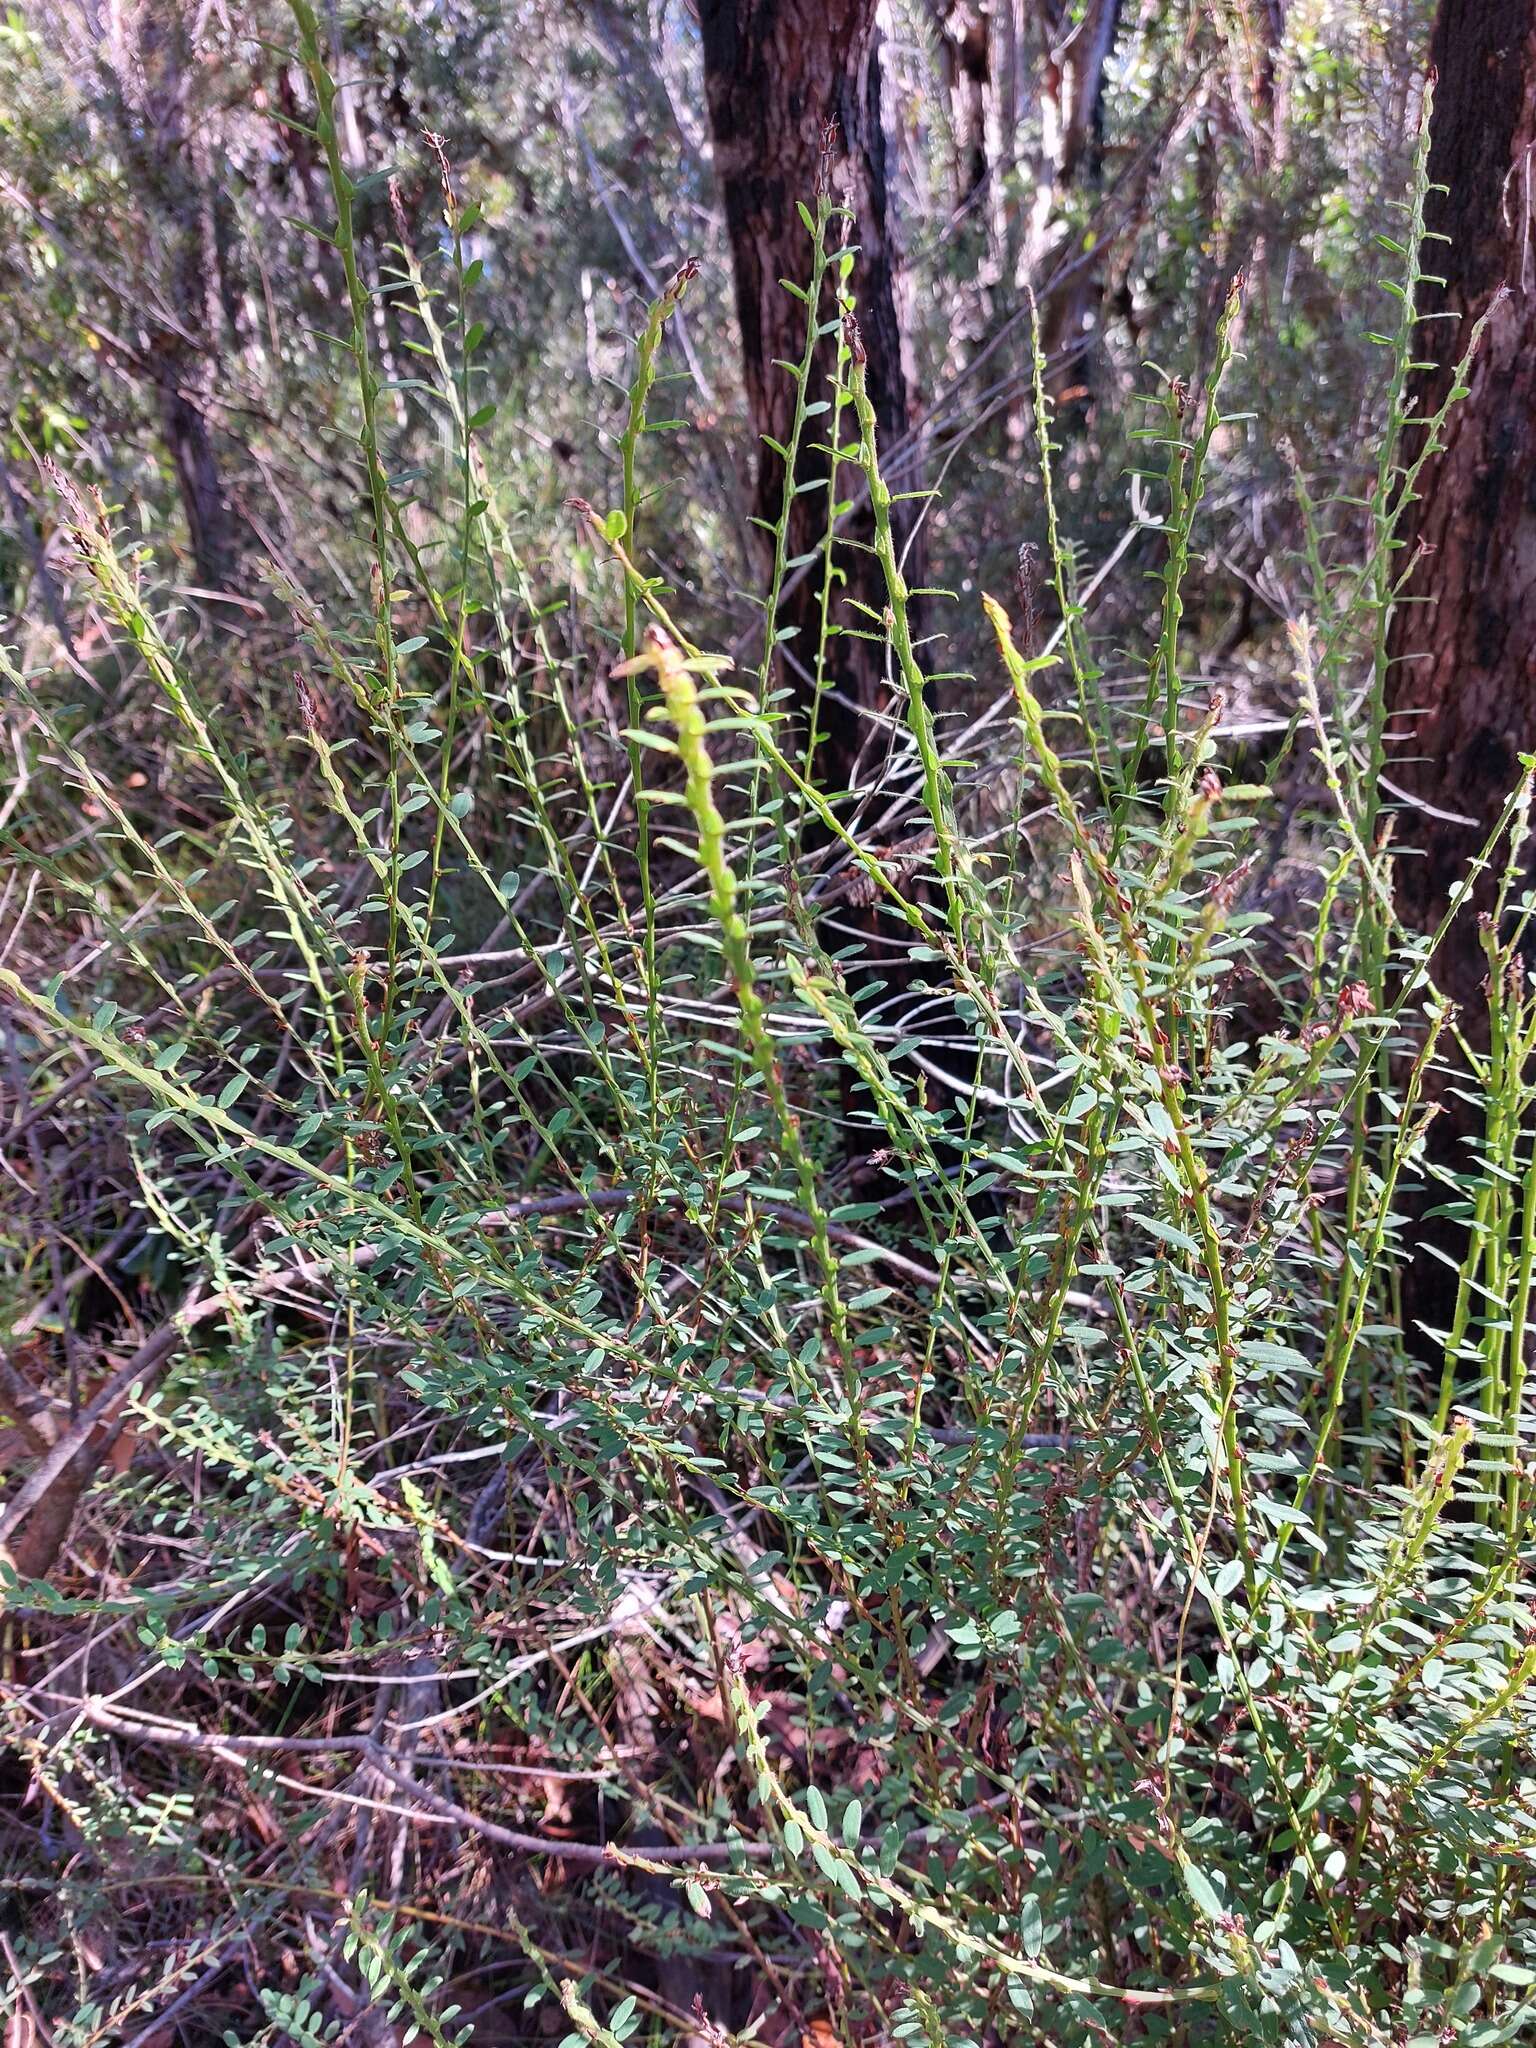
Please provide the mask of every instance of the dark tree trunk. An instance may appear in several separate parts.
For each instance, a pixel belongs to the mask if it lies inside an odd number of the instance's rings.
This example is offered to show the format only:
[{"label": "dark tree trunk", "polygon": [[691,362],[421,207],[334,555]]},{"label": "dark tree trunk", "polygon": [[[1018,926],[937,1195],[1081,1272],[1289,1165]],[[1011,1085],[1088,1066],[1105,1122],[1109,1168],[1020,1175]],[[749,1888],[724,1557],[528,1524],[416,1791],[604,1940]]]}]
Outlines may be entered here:
[{"label": "dark tree trunk", "polygon": [[[1427,267],[1445,278],[1424,305],[1437,318],[1422,328],[1420,346],[1430,361],[1418,375],[1413,395],[1421,417],[1443,405],[1475,320],[1490,315],[1469,382],[1424,473],[1407,542],[1419,549],[1389,636],[1392,781],[1407,794],[1394,825],[1398,902],[1408,924],[1433,932],[1519,777],[1518,753],[1536,747],[1536,313],[1536,0],[1441,0],[1431,54],[1438,77],[1432,120],[1430,176],[1429,228],[1449,240],[1428,243]],[[1493,878],[1485,877],[1434,962],[1438,984],[1461,1005],[1463,1029],[1486,1044],[1485,963],[1475,916],[1489,901]],[[1404,1275],[1404,1321],[1442,1328],[1449,1322],[1454,1278],[1432,1247],[1458,1259],[1463,1247],[1457,1227],[1437,1218],[1418,1225],[1419,1252]],[[1467,1141],[1481,1125],[1475,1109],[1451,1086],[1430,1134],[1431,1161],[1445,1171],[1468,1167]]]},{"label": "dark tree trunk", "polygon": [[[1101,322],[1105,259],[1113,238],[1102,236],[1090,251],[1070,232],[1065,210],[1079,194],[1096,201],[1102,178],[1104,79],[1119,27],[1123,0],[1087,0],[1082,10],[1060,0],[929,0],[929,15],[939,41],[956,141],[957,205],[977,211],[986,241],[977,281],[987,327],[999,328],[1017,316],[1026,285],[1040,300],[1042,346],[1052,364],[1047,381],[1053,396],[1086,397],[1085,372]],[[1021,396],[1005,413],[1008,442],[1016,449],[1025,431],[1027,408]]]},{"label": "dark tree trunk", "polygon": [[[1397,752],[1392,778],[1415,798],[1474,821],[1461,826],[1408,803],[1396,820],[1399,900],[1407,918],[1422,931],[1433,929],[1518,778],[1518,754],[1536,743],[1536,282],[1536,0],[1442,0],[1433,40],[1436,85],[1429,175],[1447,190],[1430,194],[1428,226],[1449,241],[1428,244],[1427,266],[1445,278],[1424,309],[1440,316],[1422,329],[1421,346],[1435,361],[1417,380],[1416,410],[1427,415],[1443,403],[1474,321],[1493,309],[1465,399],[1453,409],[1440,448],[1425,469],[1409,541],[1422,550],[1391,628],[1389,700]],[[1469,1010],[1479,1008],[1484,959],[1472,917],[1441,948],[1441,985]]]},{"label": "dark tree trunk", "polygon": [[1259,29],[1261,44],[1258,62],[1258,102],[1266,112],[1272,112],[1275,107],[1278,60],[1280,50],[1285,38],[1289,0],[1259,0]]},{"label": "dark tree trunk", "polygon": [[[787,444],[794,411],[794,383],[776,361],[796,361],[803,350],[805,308],[779,281],[804,281],[809,254],[796,203],[814,204],[827,122],[836,122],[833,194],[853,209],[858,256],[854,285],[882,456],[892,490],[913,488],[907,393],[896,299],[896,261],[889,227],[885,143],[881,115],[876,0],[702,0],[701,17],[706,85],[717,172],[731,241],[747,400],[755,432]],[[834,698],[821,707],[826,740],[817,763],[818,780],[829,790],[849,788],[868,722],[860,714],[884,706],[884,650],[870,641],[839,635],[828,650]],[[789,676],[803,700],[819,634],[819,576],[791,577],[779,624],[797,629],[787,646]],[[878,565],[866,549],[840,547],[837,562],[846,577],[835,624],[869,628],[850,598],[883,613],[886,594]],[[825,494],[810,490],[795,500],[789,537],[791,558],[818,549],[825,530]],[[782,464],[770,449],[759,448],[754,510],[770,524],[780,514]],[[802,483],[826,474],[824,458],[805,446],[798,467]],[[831,368],[831,341],[825,343],[823,368]],[[854,522],[849,539],[868,537]]]},{"label": "dark tree trunk", "polygon": [[[793,430],[794,382],[775,360],[796,362],[803,354],[806,311],[779,280],[804,281],[809,251],[796,202],[813,205],[820,178],[829,176],[833,196],[852,210],[851,238],[859,250],[853,281],[882,467],[892,492],[915,489],[918,467],[910,435],[888,199],[875,0],[702,0],[701,13],[706,84],[715,158],[732,248],[747,400],[754,429],[785,446]],[[874,791],[866,815],[886,810],[888,729],[872,716],[888,706],[886,647],[872,626],[887,610],[886,582],[871,548],[872,521],[866,511],[845,520],[835,558],[843,579],[831,621],[842,630],[829,643],[812,778],[830,795]],[[843,902],[825,911],[821,932],[830,950],[858,946],[860,969],[850,988],[860,1008],[901,1030],[924,992],[911,959],[909,930],[878,905]],[[777,624],[794,629],[783,650],[784,675],[805,723],[821,629],[819,572],[789,577]],[[842,1073],[848,1157],[857,1184],[884,1185],[870,1157],[883,1142],[863,1084],[847,1066]],[[820,550],[825,536],[826,492],[811,488],[794,498],[788,539],[791,560]],[[757,517],[773,524],[781,511],[784,471],[772,449],[760,448],[755,487]],[[805,435],[796,470],[802,486],[825,478],[826,414]],[[912,503],[892,507],[892,524],[909,586],[919,586]],[[816,398],[834,365],[833,340],[822,342]],[[836,124],[832,161],[825,163],[828,124]],[[853,435],[851,411],[844,416],[843,438]]]},{"label": "dark tree trunk", "polygon": [[181,497],[198,584],[215,592],[229,588],[238,556],[236,528],[220,474],[212,426],[217,350],[222,327],[212,183],[200,170],[190,109],[195,57],[184,0],[139,0],[108,52],[124,152],[134,174],[159,263],[148,287],[162,300],[150,329],[151,371],[163,437]]},{"label": "dark tree trunk", "polygon": [[992,21],[988,10],[974,0],[951,6],[948,0],[928,0],[929,23],[938,42],[952,122],[954,195],[957,208],[969,206],[985,184],[990,167],[987,140],[988,101],[992,86]]},{"label": "dark tree trunk", "polygon": [[[1045,97],[1054,110],[1056,145],[1053,170],[1054,206],[1059,208],[1077,187],[1097,188],[1102,178],[1104,73],[1118,33],[1122,0],[1091,0],[1079,24],[1063,8],[1052,30],[1065,55],[1046,61]],[[1052,366],[1050,384],[1058,400],[1068,391],[1086,395],[1087,363],[1100,322],[1102,258],[1109,245],[1107,239],[1091,260],[1085,249],[1056,245],[1050,266],[1037,261],[1042,286],[1056,266],[1065,262],[1066,272],[1047,294],[1042,309],[1041,338],[1044,354]]]}]

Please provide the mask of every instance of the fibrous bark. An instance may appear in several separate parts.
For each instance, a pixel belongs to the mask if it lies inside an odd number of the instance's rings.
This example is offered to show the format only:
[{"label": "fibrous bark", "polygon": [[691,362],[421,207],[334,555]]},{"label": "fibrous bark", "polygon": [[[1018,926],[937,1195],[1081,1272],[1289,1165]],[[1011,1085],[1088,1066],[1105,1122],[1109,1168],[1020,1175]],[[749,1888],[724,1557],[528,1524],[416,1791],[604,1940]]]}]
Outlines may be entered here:
[{"label": "fibrous bark", "polygon": [[[1430,416],[1444,403],[1474,320],[1490,315],[1465,398],[1455,406],[1422,478],[1409,541],[1420,550],[1391,626],[1389,698],[1397,747],[1392,779],[1435,809],[1408,802],[1396,817],[1399,902],[1411,923],[1433,931],[1519,775],[1518,754],[1536,744],[1536,314],[1536,0],[1442,0],[1431,52],[1437,75],[1428,175],[1443,190],[1431,193],[1427,225],[1446,240],[1429,242],[1426,264],[1445,278],[1424,305],[1435,317],[1421,331],[1421,346],[1434,360],[1419,376],[1415,394],[1418,415]],[[1479,1010],[1484,960],[1473,917],[1466,917],[1442,948],[1438,964],[1442,986],[1464,1005]]]},{"label": "fibrous bark", "polygon": [[[702,0],[701,25],[715,162],[730,236],[748,407],[757,434],[789,445],[797,393],[783,363],[799,360],[805,344],[806,307],[780,281],[804,282],[810,253],[797,205],[811,205],[823,184],[851,213],[850,238],[859,249],[854,281],[866,378],[884,475],[895,493],[916,488],[889,209],[875,0]],[[779,609],[783,673],[806,728],[813,703],[817,740],[807,770],[829,795],[868,791],[884,807],[889,729],[873,716],[888,709],[887,651],[879,625],[888,604],[884,574],[870,546],[874,524],[866,506],[841,521],[834,555],[839,578],[821,696],[816,692],[816,655],[821,635],[821,573],[790,573]],[[922,992],[914,972],[908,930],[876,904],[847,902],[824,908],[821,931],[830,949],[858,948],[860,970],[851,992],[867,1016],[876,1008],[903,1033]],[[827,492],[814,486],[825,479],[828,413],[801,438],[788,536],[790,560],[817,555],[826,539]],[[857,1180],[866,1175],[878,1129],[863,1083],[849,1065],[842,1072],[850,1162]],[[780,517],[784,482],[781,458],[761,446],[755,485],[755,514],[770,526]],[[919,587],[913,503],[894,504],[891,523],[909,587]],[[826,397],[836,342],[828,335],[819,346],[810,399]]]},{"label": "fibrous bark", "polygon": [[[1428,171],[1436,186],[1426,213],[1433,240],[1426,261],[1445,281],[1427,295],[1420,345],[1428,359],[1413,388],[1417,415],[1428,420],[1445,404],[1475,320],[1488,317],[1465,397],[1455,405],[1422,475],[1407,541],[1417,549],[1389,632],[1390,777],[1406,797],[1394,819],[1397,902],[1407,922],[1426,934],[1435,931],[1519,776],[1518,754],[1536,747],[1536,220],[1533,216],[1533,155],[1536,151],[1536,0],[1441,0],[1431,53],[1437,76]],[[1466,1230],[1436,1208],[1443,1197],[1431,1184],[1416,1201],[1415,1254],[1403,1272],[1403,1313],[1409,1339],[1449,1326]],[[1488,908],[1495,881],[1484,875],[1433,963],[1437,982],[1461,1006],[1463,1030],[1487,1042],[1486,963],[1476,918]],[[1449,1085],[1429,1135],[1429,1164],[1439,1173],[1466,1171],[1482,1119],[1468,1090]]]},{"label": "fibrous bark", "polygon": [[[805,308],[779,281],[803,282],[809,254],[796,203],[813,204],[831,123],[833,195],[851,208],[858,256],[854,286],[880,445],[892,489],[913,488],[907,392],[896,298],[896,260],[890,228],[875,0],[703,0],[700,15],[714,157],[731,243],[746,395],[755,432],[787,445],[796,401],[793,381],[779,363],[797,361],[804,347]],[[821,707],[826,740],[817,762],[818,779],[829,789],[848,789],[867,726],[860,713],[881,708],[886,694],[883,650],[866,640],[840,634],[828,650],[834,694]],[[791,577],[779,623],[796,631],[786,644],[789,679],[803,700],[819,631],[819,577]],[[875,558],[859,546],[844,546],[836,556],[845,580],[834,623],[868,629],[853,600],[882,614],[886,593]],[[819,549],[825,533],[825,493],[812,490],[795,498],[789,536],[791,558]],[[780,513],[783,479],[779,457],[760,447],[755,486],[755,515],[772,525]],[[802,444],[797,477],[804,484],[826,473],[813,431]],[[832,362],[829,339],[818,365],[817,397]],[[846,532],[854,543],[868,538],[856,519]]]},{"label": "fibrous bark", "polygon": [[220,592],[230,585],[238,554],[236,524],[221,479],[213,432],[216,343],[222,327],[212,182],[199,173],[191,109],[195,57],[184,0],[141,0],[114,18],[114,33],[102,51],[112,81],[124,156],[132,171],[158,261],[146,282],[155,299],[149,339],[151,373],[163,437],[181,497],[197,579],[204,588]]},{"label": "fibrous bark", "polygon": [[[1057,42],[1046,57],[1042,92],[1043,142],[1049,157],[1048,199],[1055,215],[1076,187],[1098,181],[1101,169],[1103,102],[1106,66],[1118,31],[1122,0],[1091,0],[1080,21],[1072,20],[1066,9],[1059,9],[1053,27]],[[1102,281],[1101,261],[1087,261],[1087,252],[1062,244],[1048,219],[1042,222],[1042,240],[1029,254],[1028,268],[1038,289],[1047,283],[1052,267],[1066,260],[1067,272],[1047,295],[1042,311],[1042,343],[1058,392],[1082,383],[1083,356],[1096,321]]]}]

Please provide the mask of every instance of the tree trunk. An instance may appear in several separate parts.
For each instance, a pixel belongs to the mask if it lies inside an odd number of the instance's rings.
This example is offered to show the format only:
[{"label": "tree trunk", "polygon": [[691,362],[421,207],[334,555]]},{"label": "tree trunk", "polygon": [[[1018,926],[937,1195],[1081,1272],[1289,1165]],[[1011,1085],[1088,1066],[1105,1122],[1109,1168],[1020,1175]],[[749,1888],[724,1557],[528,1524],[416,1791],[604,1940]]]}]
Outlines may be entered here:
[{"label": "tree trunk", "polygon": [[[1047,382],[1053,396],[1084,395],[1084,367],[1098,328],[1107,237],[1089,251],[1070,234],[1064,211],[1079,193],[1095,199],[1102,174],[1102,118],[1106,69],[1118,32],[1123,0],[1088,0],[1080,12],[1065,0],[928,0],[949,93],[957,153],[957,206],[979,209],[987,243],[976,279],[987,322],[996,329],[1017,315],[1026,285],[1040,298],[1042,345],[1051,365]],[[1028,374],[1021,364],[1018,396],[1007,412],[1007,435],[1016,448],[1026,431]]]},{"label": "tree trunk", "polygon": [[158,245],[159,273],[146,281],[161,303],[150,329],[151,371],[163,437],[182,502],[197,581],[205,590],[224,591],[233,577],[238,553],[235,522],[221,481],[212,428],[217,343],[222,329],[212,185],[196,163],[194,127],[189,112],[194,63],[191,32],[183,0],[143,0],[117,20],[106,58],[111,73],[124,155],[134,175],[151,240]]},{"label": "tree trunk", "polygon": [[1043,139],[1050,175],[1041,181],[1050,213],[1041,219],[1042,240],[1026,254],[1026,270],[1038,290],[1048,283],[1054,269],[1064,265],[1066,271],[1044,297],[1041,331],[1042,349],[1051,367],[1050,383],[1055,397],[1084,390],[1087,357],[1098,322],[1104,246],[1093,255],[1060,239],[1060,221],[1053,218],[1077,186],[1098,186],[1102,171],[1102,136],[1105,71],[1119,27],[1122,0],[1090,0],[1084,16],[1075,23],[1064,8],[1050,30],[1042,91]]},{"label": "tree trunk", "polygon": [[[1475,320],[1491,315],[1468,383],[1422,476],[1408,543],[1419,549],[1388,635],[1391,780],[1406,796],[1394,822],[1397,900],[1406,922],[1425,933],[1435,930],[1519,776],[1518,753],[1536,747],[1536,344],[1536,0],[1442,0],[1431,46],[1437,77],[1429,165],[1429,228],[1449,240],[1429,243],[1428,267],[1445,278],[1424,305],[1436,318],[1422,329],[1420,346],[1431,359],[1417,375],[1413,397],[1421,418],[1443,406]],[[1417,1346],[1417,1328],[1444,1329],[1452,1317],[1456,1262],[1465,1250],[1465,1230],[1443,1217],[1423,1216],[1441,1196],[1429,1185],[1417,1202],[1416,1253],[1403,1274],[1404,1328]],[[1461,1006],[1463,1030],[1487,1044],[1486,970],[1476,917],[1489,903],[1494,878],[1485,876],[1435,958],[1437,983]],[[1448,1086],[1429,1136],[1429,1164],[1441,1172],[1465,1171],[1482,1116],[1455,1086]]]},{"label": "tree trunk", "polygon": [[[1449,241],[1430,242],[1426,262],[1446,280],[1424,308],[1439,317],[1423,328],[1421,346],[1435,361],[1419,375],[1414,398],[1421,416],[1443,404],[1475,319],[1493,310],[1469,383],[1421,480],[1412,542],[1421,550],[1391,627],[1389,701],[1396,747],[1392,779],[1412,797],[1472,821],[1461,825],[1408,802],[1396,816],[1398,898],[1409,923],[1432,931],[1519,776],[1518,754],[1536,743],[1536,314],[1536,0],[1442,0],[1431,50],[1439,77],[1432,119],[1430,174],[1429,228]],[[1481,1008],[1483,957],[1474,918],[1468,915],[1440,950],[1440,984],[1471,1013]]]},{"label": "tree trunk", "polygon": [[[787,445],[796,401],[793,381],[778,362],[799,360],[804,346],[805,308],[779,281],[803,282],[809,254],[796,203],[814,204],[828,121],[836,123],[833,194],[851,207],[858,251],[854,286],[882,457],[893,491],[914,487],[907,394],[896,300],[896,259],[889,230],[885,146],[881,115],[876,0],[702,0],[701,13],[705,75],[716,167],[731,241],[746,393],[755,432]],[[830,791],[850,788],[871,712],[882,708],[886,697],[884,648],[871,641],[840,633],[828,648],[831,694],[820,709],[825,739],[816,764],[817,779]],[[798,702],[805,705],[819,632],[819,575],[790,576],[779,625],[797,629],[786,645],[786,662]],[[836,561],[845,578],[835,624],[868,630],[852,599],[882,615],[887,596],[877,562],[865,547],[839,547]],[[795,498],[789,537],[791,559],[819,550],[825,530],[825,494],[812,489]],[[771,525],[780,513],[783,479],[779,458],[762,446],[756,470],[755,513]],[[807,445],[801,451],[797,479],[803,484],[825,477],[826,460]],[[899,507],[899,543],[911,535],[910,507]],[[854,544],[868,539],[868,529],[853,520],[845,530]],[[822,348],[822,373],[831,369],[831,339]],[[812,426],[807,443],[825,438]]]},{"label": "tree trunk", "polygon": [[[915,489],[918,465],[911,444],[882,128],[876,0],[702,0],[701,13],[706,86],[717,170],[731,240],[747,402],[756,432],[787,446],[794,416],[795,384],[780,364],[803,354],[806,310],[779,280],[804,281],[809,253],[796,202],[812,206],[821,178],[829,175],[833,197],[850,207],[858,253],[853,282],[882,467],[892,491]],[[870,546],[874,525],[866,509],[844,520],[834,559],[842,578],[831,622],[843,629],[828,643],[824,693],[815,709],[819,739],[808,772],[828,795],[870,791],[873,814],[886,810],[889,731],[874,716],[890,703],[884,635],[870,632],[888,606],[884,576]],[[867,1019],[876,1014],[902,1036],[925,991],[911,959],[910,931],[878,904],[845,902],[825,909],[821,930],[829,950],[860,949],[849,989]],[[804,725],[815,696],[816,653],[821,633],[821,573],[789,576],[779,613],[785,675]],[[846,1064],[842,1072],[847,1152],[856,1185],[867,1184],[882,1137],[863,1084]],[[788,558],[818,555],[825,537],[826,492],[803,487],[792,503]],[[766,446],[758,452],[755,511],[769,525],[780,515],[784,479],[781,460]],[[828,464],[814,445],[826,441],[828,415],[818,415],[803,438],[796,476],[801,487],[824,481]],[[909,587],[923,582],[915,558],[913,504],[892,507],[892,526]],[[822,343],[810,399],[822,396],[836,345],[830,335]],[[835,124],[831,165],[826,164],[828,124]]]},{"label": "tree trunk", "polygon": [[988,115],[992,70],[992,24],[988,9],[977,0],[928,0],[930,27],[938,45],[950,115],[955,208],[969,207],[985,183],[989,172]]}]

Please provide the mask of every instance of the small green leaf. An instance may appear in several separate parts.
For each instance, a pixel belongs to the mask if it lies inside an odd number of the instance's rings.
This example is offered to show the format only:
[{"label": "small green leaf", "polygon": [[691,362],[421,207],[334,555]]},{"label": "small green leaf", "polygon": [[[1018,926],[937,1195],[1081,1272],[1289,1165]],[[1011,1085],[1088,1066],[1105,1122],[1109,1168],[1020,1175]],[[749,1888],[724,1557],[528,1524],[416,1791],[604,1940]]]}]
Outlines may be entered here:
[{"label": "small green leaf", "polygon": [[1032,1960],[1041,1954],[1044,1943],[1044,1924],[1042,1911],[1037,1895],[1030,1893],[1023,1898],[1019,1918],[1019,1939],[1025,1955]]},{"label": "small green leaf", "polygon": [[1211,1881],[1200,1868],[1187,1858],[1180,1860],[1180,1871],[1187,1893],[1203,1918],[1212,1922],[1218,1921],[1224,1914],[1226,1909]]}]

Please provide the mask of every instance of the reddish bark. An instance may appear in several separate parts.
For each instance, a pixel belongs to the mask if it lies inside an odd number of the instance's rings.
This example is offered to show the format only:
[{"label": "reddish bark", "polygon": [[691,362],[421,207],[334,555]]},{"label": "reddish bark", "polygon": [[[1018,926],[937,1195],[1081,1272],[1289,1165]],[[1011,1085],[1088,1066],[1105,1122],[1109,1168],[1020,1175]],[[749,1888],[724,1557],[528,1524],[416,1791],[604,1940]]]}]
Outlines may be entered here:
[{"label": "reddish bark", "polygon": [[[1445,279],[1426,299],[1425,312],[1442,316],[1420,330],[1427,361],[1413,387],[1418,414],[1427,418],[1444,404],[1476,319],[1490,316],[1465,397],[1451,412],[1440,446],[1425,467],[1407,541],[1419,550],[1389,632],[1392,781],[1407,795],[1394,820],[1398,902],[1407,922],[1426,933],[1435,930],[1519,776],[1518,753],[1536,747],[1536,362],[1536,222],[1532,216],[1536,142],[1536,0],[1441,0],[1431,51],[1437,78],[1428,173],[1445,190],[1431,195],[1427,225],[1449,241],[1430,242],[1427,266]],[[1415,1255],[1403,1271],[1403,1311],[1409,1340],[1450,1323],[1465,1230],[1432,1210],[1444,1192],[1429,1184],[1416,1200]],[[1436,980],[1461,1005],[1463,1029],[1486,1042],[1485,961],[1476,920],[1495,886],[1487,875],[1436,955]],[[1440,1173],[1464,1171],[1482,1118],[1465,1090],[1447,1086],[1429,1140],[1429,1164]]]},{"label": "reddish bark", "polygon": [[[1435,359],[1419,376],[1415,396],[1421,415],[1443,404],[1475,319],[1491,316],[1470,376],[1470,395],[1456,406],[1422,480],[1409,541],[1422,550],[1391,627],[1389,700],[1398,744],[1392,778],[1413,797],[1474,821],[1460,826],[1409,803],[1396,818],[1399,898],[1406,915],[1421,931],[1434,929],[1519,775],[1517,756],[1536,742],[1536,322],[1536,0],[1442,0],[1431,51],[1437,72],[1429,176],[1447,189],[1430,197],[1429,228],[1450,241],[1430,243],[1427,265],[1445,276],[1424,309],[1443,316],[1424,327],[1421,344]],[[1468,916],[1441,948],[1441,984],[1473,1013],[1480,1008],[1483,959],[1474,920]]]},{"label": "reddish bark", "polygon": [[[806,309],[779,281],[806,277],[809,251],[796,203],[812,204],[822,171],[828,123],[836,124],[835,154],[829,168],[832,196],[851,208],[858,258],[853,282],[884,476],[894,492],[917,486],[897,306],[897,261],[890,229],[875,0],[703,0],[700,16],[715,161],[731,240],[747,402],[755,430],[787,445],[794,411],[794,384],[779,362],[799,360],[804,348]],[[886,650],[880,637],[866,637],[888,602],[883,574],[869,545],[873,524],[865,512],[845,521],[835,560],[843,578],[831,621],[844,629],[828,645],[827,691],[818,708],[819,744],[810,771],[828,794],[879,787],[884,773],[885,733],[868,714],[887,709]],[[828,910],[823,936],[833,949],[859,943],[861,969],[853,994],[894,1020],[907,1013],[917,984],[907,929],[877,905],[847,901]],[[784,673],[803,715],[810,701],[820,629],[820,573],[790,576],[777,623],[796,630],[785,646]],[[847,1065],[842,1071],[848,1150],[858,1185],[881,1138],[862,1083]],[[790,559],[818,552],[825,538],[826,493],[812,488],[794,498],[788,538]],[[783,484],[782,460],[766,447],[759,451],[755,511],[770,524],[780,515]],[[803,441],[796,476],[801,485],[826,477],[824,414]],[[911,587],[923,581],[913,548],[913,505],[893,506],[892,522]],[[823,396],[834,343],[824,340],[812,398]]]},{"label": "reddish bark", "polygon": [[[806,310],[779,282],[804,279],[809,255],[796,204],[814,202],[827,122],[835,121],[839,139],[832,177],[834,195],[853,208],[858,257],[855,288],[879,439],[892,489],[912,488],[911,458],[898,459],[908,433],[908,402],[896,301],[896,259],[889,230],[885,143],[881,117],[876,0],[704,0],[700,10],[707,91],[715,157],[732,249],[745,387],[754,430],[787,444],[794,408],[793,380],[776,363],[800,358]],[[829,735],[817,766],[827,788],[848,788],[866,723],[855,708],[878,709],[885,695],[883,650],[857,638],[840,637],[832,643],[833,679],[844,702],[823,704],[822,721]],[[791,579],[779,623],[798,629],[788,645],[790,678],[803,689],[819,626],[819,577]],[[883,610],[886,596],[877,564],[867,550],[841,548],[837,559],[847,578],[836,623],[868,627],[848,599]],[[792,558],[816,550],[824,537],[825,499],[810,491],[796,499],[789,533]],[[771,523],[780,513],[782,466],[766,447],[759,452],[754,511]],[[824,460],[807,446],[798,465],[802,483],[825,473]]]}]

